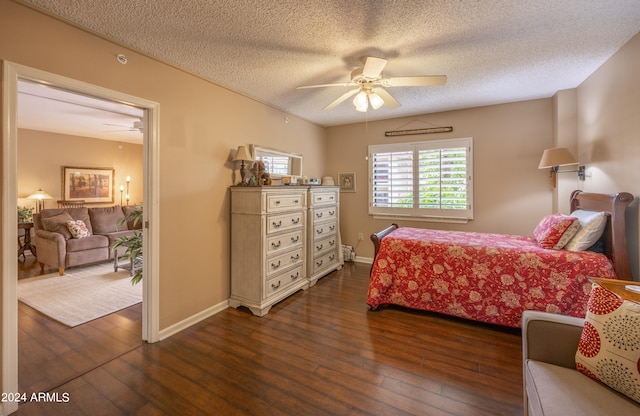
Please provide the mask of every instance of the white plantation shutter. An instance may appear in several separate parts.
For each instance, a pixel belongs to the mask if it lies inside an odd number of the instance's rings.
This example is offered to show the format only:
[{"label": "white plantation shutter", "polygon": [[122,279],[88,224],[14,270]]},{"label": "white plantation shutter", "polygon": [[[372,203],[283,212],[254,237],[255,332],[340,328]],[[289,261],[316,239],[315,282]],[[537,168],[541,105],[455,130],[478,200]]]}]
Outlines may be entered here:
[{"label": "white plantation shutter", "polygon": [[373,215],[386,216],[399,216],[440,219],[472,219],[472,139],[458,139],[436,140],[421,142],[369,146],[369,170],[370,186],[369,213]]}]

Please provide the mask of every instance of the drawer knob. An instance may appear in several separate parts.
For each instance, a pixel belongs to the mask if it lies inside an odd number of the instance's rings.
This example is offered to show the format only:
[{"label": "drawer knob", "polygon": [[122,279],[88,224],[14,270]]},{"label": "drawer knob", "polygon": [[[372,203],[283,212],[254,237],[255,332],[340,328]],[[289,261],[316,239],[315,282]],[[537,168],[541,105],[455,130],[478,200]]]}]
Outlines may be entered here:
[{"label": "drawer knob", "polygon": [[299,272],[295,272],[297,273],[294,276],[293,274],[289,277],[291,277],[291,280],[296,280],[299,276]]},{"label": "drawer knob", "polygon": [[319,267],[323,264],[323,260],[318,260],[320,261],[316,261],[316,266]]},{"label": "drawer knob", "polygon": [[329,215],[333,215],[331,216],[335,215],[335,211],[331,211],[330,210]]},{"label": "drawer knob", "polygon": [[335,230],[335,225],[333,225],[329,227],[331,231]]},{"label": "drawer knob", "polygon": [[273,283],[271,284],[272,288],[272,289],[276,289],[280,287],[281,285],[281,280],[280,282],[279,280],[277,284],[273,284]]},{"label": "drawer knob", "polygon": [[319,218],[320,218],[324,215],[323,214],[322,212],[318,212],[317,214],[316,212],[316,217]]},{"label": "drawer knob", "polygon": [[323,246],[323,244],[318,245],[320,246],[316,246],[316,250],[318,251],[322,250]]},{"label": "drawer knob", "polygon": [[272,242],[272,248],[279,248],[281,245],[281,241],[276,242],[278,243]]},{"label": "drawer knob", "polygon": [[291,220],[293,224],[298,224],[300,222],[300,218],[294,218],[296,219],[291,218],[293,219]]},{"label": "drawer knob", "polygon": [[297,256],[291,256],[291,260],[294,262],[298,261],[300,258],[300,254],[295,255]]},{"label": "drawer knob", "polygon": [[323,233],[323,229],[321,228],[319,229],[317,229],[316,232],[317,234],[321,234]]},{"label": "drawer knob", "polygon": [[291,238],[291,242],[293,243],[297,243],[299,241],[300,237],[299,234],[298,236],[292,237]]},{"label": "drawer knob", "polygon": [[335,240],[332,240],[328,243],[332,246],[335,245]]},{"label": "drawer knob", "polygon": [[294,200],[294,204],[298,204],[299,202],[299,200]]},{"label": "drawer knob", "polygon": [[333,254],[328,258],[332,261],[335,259],[335,255]]},{"label": "drawer knob", "polygon": [[281,263],[280,259],[277,264],[275,263],[271,263],[271,267],[274,269],[276,269],[280,267]]},{"label": "drawer knob", "polygon": [[276,200],[275,203],[277,205],[278,205],[282,202],[280,200]]},{"label": "drawer knob", "polygon": [[282,223],[281,219],[278,223],[274,222],[276,221],[272,222],[272,226],[275,228],[279,228],[282,224]]}]

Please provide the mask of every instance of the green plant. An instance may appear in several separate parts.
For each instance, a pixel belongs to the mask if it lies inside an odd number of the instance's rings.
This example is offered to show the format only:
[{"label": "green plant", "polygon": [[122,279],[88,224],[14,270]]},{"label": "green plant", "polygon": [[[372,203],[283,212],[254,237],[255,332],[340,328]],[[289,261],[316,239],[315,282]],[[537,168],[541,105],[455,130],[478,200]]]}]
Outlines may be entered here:
[{"label": "green plant", "polygon": [[24,222],[31,222],[32,220],[33,212],[34,208],[20,207],[18,205],[17,210],[18,214],[18,218]]},{"label": "green plant", "polygon": [[[139,283],[143,277],[142,257],[143,249],[143,234],[140,230],[133,229],[133,234],[128,236],[124,236],[117,239],[111,249],[116,257],[118,247],[126,247],[125,256],[131,263],[134,266],[131,271],[132,273],[131,281],[132,285]],[[118,227],[124,226],[125,228],[129,223],[134,228],[142,222],[143,214],[143,210],[142,205],[138,205],[131,211],[118,221]]]}]

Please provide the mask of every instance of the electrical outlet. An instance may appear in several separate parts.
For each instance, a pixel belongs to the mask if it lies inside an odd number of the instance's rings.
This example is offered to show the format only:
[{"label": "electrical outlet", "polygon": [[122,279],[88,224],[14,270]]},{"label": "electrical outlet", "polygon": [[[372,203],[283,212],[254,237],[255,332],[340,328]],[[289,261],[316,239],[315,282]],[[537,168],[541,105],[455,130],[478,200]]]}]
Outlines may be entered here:
[{"label": "electrical outlet", "polygon": [[362,241],[364,237],[363,234],[364,233],[358,233],[358,240],[361,241]]}]

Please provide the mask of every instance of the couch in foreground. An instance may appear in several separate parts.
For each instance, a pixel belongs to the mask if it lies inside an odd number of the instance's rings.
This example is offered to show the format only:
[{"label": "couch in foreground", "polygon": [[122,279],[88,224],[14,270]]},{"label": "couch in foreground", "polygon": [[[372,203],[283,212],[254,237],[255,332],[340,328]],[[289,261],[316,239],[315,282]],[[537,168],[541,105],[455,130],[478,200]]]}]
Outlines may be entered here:
[{"label": "couch in foreground", "polygon": [[[61,276],[66,268],[100,262],[113,259],[112,246],[119,237],[132,235],[134,228],[133,224],[118,224],[129,211],[134,210],[135,206],[121,206],[117,205],[112,207],[45,209],[34,215],[34,227],[35,233],[34,242],[37,249],[37,259],[43,271],[46,265],[57,268]],[[125,250],[124,246],[121,251],[117,255],[122,255]],[[137,224],[135,228],[140,228],[141,224]]]},{"label": "couch in foreground", "polygon": [[524,311],[522,319],[523,367],[524,375],[524,415],[564,416],[577,415],[584,416],[595,415],[599,416],[608,415],[622,416],[631,415],[640,415],[640,404],[600,382],[594,380],[576,370],[576,355],[585,320],[580,318],[535,311]]}]

